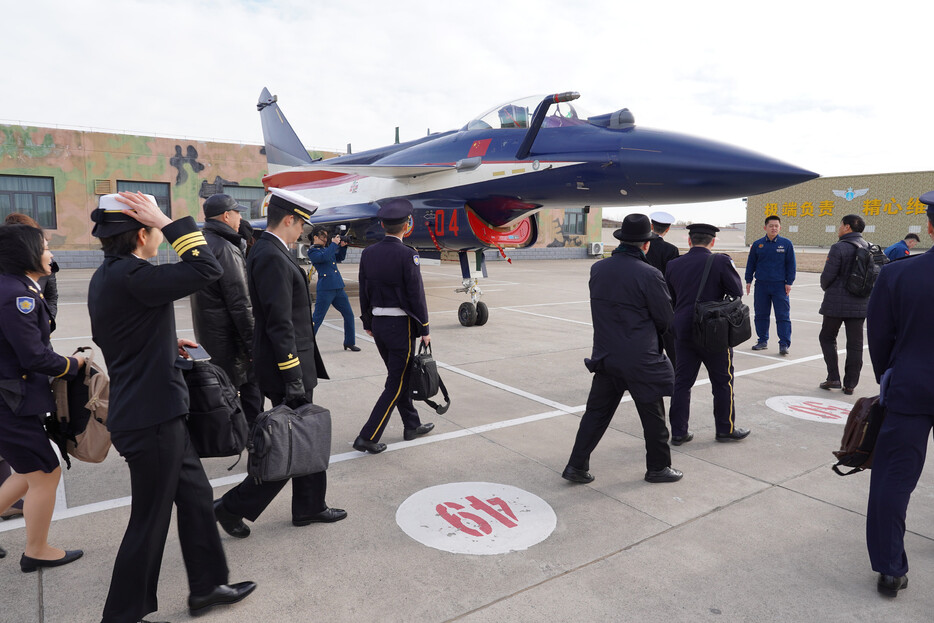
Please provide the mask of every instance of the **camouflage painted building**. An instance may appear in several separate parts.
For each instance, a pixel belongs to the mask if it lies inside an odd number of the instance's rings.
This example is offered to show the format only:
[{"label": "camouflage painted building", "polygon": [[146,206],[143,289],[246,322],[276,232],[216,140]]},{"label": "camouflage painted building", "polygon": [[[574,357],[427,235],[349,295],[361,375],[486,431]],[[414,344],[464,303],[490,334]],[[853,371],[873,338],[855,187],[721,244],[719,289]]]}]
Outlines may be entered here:
[{"label": "camouflage painted building", "polygon": [[747,202],[746,245],[764,235],[762,227],[765,217],[778,214],[782,223],[782,235],[788,237],[795,245],[828,247],[838,240],[837,229],[843,216],[857,213],[866,221],[865,238],[884,247],[903,239],[907,233],[917,233],[922,240],[915,250],[931,248],[931,240],[927,233],[926,206],[918,201],[919,196],[934,188],[934,171],[922,172],[879,174],[820,178],[779,191],[748,197]]},{"label": "camouflage painted building", "polygon": [[[12,211],[32,215],[51,235],[50,244],[61,267],[95,267],[103,259],[97,242],[91,235],[90,212],[97,207],[98,196],[123,190],[138,190],[154,195],[163,211],[174,219],[190,215],[200,220],[203,199],[217,192],[226,192],[245,204],[264,195],[262,179],[267,172],[265,154],[261,145],[126,135],[70,129],[47,128],[0,124],[0,220]],[[533,248],[509,253],[531,257],[573,257],[586,255],[589,242],[600,242],[602,210],[545,210],[539,214],[539,237]],[[312,157],[332,157],[338,154],[312,152]],[[171,250],[166,249],[165,260],[172,260]]]}]

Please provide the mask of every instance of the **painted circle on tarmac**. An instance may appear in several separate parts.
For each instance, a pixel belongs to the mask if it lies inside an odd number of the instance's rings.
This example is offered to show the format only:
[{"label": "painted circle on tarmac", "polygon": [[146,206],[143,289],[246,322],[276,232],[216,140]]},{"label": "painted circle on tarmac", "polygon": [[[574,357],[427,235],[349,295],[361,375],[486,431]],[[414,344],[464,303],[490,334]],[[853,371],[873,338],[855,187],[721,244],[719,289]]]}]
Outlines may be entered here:
[{"label": "painted circle on tarmac", "polygon": [[492,555],[524,550],[546,539],[556,527],[557,518],[549,504],[534,494],[509,485],[484,482],[458,482],[429,487],[413,494],[400,505],[396,514],[396,522],[408,536],[427,546],[444,551],[459,554]]},{"label": "painted circle on tarmac", "polygon": [[780,413],[801,419],[813,421],[845,424],[849,413],[853,407],[852,404],[841,401],[817,398],[806,396],[775,396],[766,400],[766,406]]}]

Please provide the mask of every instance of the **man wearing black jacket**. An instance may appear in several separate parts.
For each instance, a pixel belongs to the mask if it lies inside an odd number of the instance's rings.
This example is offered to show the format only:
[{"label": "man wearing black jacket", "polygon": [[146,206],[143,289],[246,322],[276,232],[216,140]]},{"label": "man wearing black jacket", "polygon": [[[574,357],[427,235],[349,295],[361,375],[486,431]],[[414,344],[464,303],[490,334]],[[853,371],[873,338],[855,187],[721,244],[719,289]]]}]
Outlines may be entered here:
[{"label": "man wearing black jacket", "polygon": [[[275,406],[284,402],[291,406],[312,402],[318,378],[328,378],[314,338],[308,278],[288,249],[302,234],[304,225],[318,205],[295,193],[273,188],[267,215],[267,228],[251,249],[247,263],[248,283],[255,319],[253,351],[256,376],[261,390]],[[229,535],[239,538],[249,537],[250,530],[241,519],[255,521],[289,480],[257,482],[248,477],[215,502],[215,514],[220,524]],[[343,509],[329,508],[325,501],[327,482],[325,470],[314,474],[292,478],[292,521],[294,526],[341,521],[348,515]]]},{"label": "man wearing black jacket", "polygon": [[246,279],[246,241],[239,233],[242,211],[248,210],[227,194],[214,194],[204,202],[205,223],[203,231],[206,242],[223,269],[221,278],[191,296],[192,319],[196,339],[212,357],[212,361],[226,372],[234,386],[238,388],[244,415],[250,424],[262,410],[263,400],[252,369],[252,351],[254,320]]},{"label": "man wearing black jacket", "polygon": [[[252,592],[256,585],[250,581],[228,585],[228,568],[211,507],[212,489],[188,435],[185,417],[188,411],[188,391],[180,369],[174,366],[183,346],[195,343],[177,338],[173,304],[219,278],[222,271],[191,216],[173,222],[157,208],[153,197],[139,193],[102,196],[101,206],[93,212],[94,236],[100,238],[106,257],[89,284],[88,304],[93,340],[102,349],[111,381],[107,424],[115,448],[125,459],[130,470],[132,499],[129,523],[116,558],[102,623],[137,621],[157,609],[157,584],[173,503],[177,509],[179,538],[189,582],[189,611],[198,615],[216,605],[238,602]],[[177,251],[181,262],[154,266],[148,262],[164,239]]]},{"label": "man wearing black jacket", "polygon": [[611,256],[591,266],[590,295],[594,334],[592,355],[584,364],[594,375],[586,406],[569,460],[561,477],[572,482],[589,483],[595,479],[589,472],[590,457],[609,425],[625,392],[629,390],[642,423],[646,450],[646,481],[654,483],[673,482],[682,478],[682,472],[672,468],[663,396],[672,395],[673,371],[670,361],[660,351],[659,336],[667,330],[672,320],[672,310],[669,293],[661,273],[646,262],[645,253],[657,238],[646,215],[634,214],[626,217],[614,235],[621,243]]}]

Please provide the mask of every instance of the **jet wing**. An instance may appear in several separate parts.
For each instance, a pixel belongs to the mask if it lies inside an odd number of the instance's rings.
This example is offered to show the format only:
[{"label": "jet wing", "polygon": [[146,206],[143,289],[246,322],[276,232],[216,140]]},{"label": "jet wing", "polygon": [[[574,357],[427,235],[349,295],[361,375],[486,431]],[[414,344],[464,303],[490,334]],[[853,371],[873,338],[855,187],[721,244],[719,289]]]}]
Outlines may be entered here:
[{"label": "jet wing", "polygon": [[343,175],[354,175],[395,179],[420,176],[457,169],[455,165],[370,165],[366,164],[330,165],[323,162],[319,164],[289,168],[289,173],[310,172],[328,172]]},{"label": "jet wing", "polygon": [[325,208],[320,208],[309,217],[309,222],[313,224],[346,223],[362,220],[375,219],[379,206],[375,203],[344,205]]}]

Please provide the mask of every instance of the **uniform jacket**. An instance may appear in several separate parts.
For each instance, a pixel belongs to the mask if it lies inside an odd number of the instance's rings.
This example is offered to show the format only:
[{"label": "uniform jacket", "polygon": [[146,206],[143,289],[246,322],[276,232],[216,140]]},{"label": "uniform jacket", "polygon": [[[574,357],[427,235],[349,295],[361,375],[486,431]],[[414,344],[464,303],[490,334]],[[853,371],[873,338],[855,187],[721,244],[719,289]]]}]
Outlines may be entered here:
[{"label": "uniform jacket", "polygon": [[365,249],[361,256],[359,271],[359,292],[361,308],[361,319],[365,330],[371,330],[372,316],[372,308],[377,307],[389,308],[394,307],[400,308],[420,326],[420,336],[429,335],[429,323],[427,305],[424,289],[419,267],[419,257],[416,251],[405,245],[396,237],[387,235],[379,242]]},{"label": "uniform jacket", "polygon": [[[697,297],[707,259],[712,253],[710,249],[695,245],[684,255],[668,263],[666,277],[674,308],[674,317],[673,326],[676,339],[687,341],[692,340],[695,302]],[[700,302],[720,300],[726,295],[737,297],[743,296],[742,283],[731,258],[725,254],[714,254],[714,259],[700,298]]]},{"label": "uniform jacket", "polygon": [[589,281],[591,309],[594,331],[592,354],[584,363],[591,372],[601,372],[624,379],[634,400],[645,402],[672,395],[674,376],[670,360],[660,351],[660,337],[668,328],[672,319],[672,309],[669,294],[662,274],[647,263],[639,248],[621,244],[611,256],[593,264]]},{"label": "uniform jacket", "polygon": [[929,251],[884,266],[869,298],[867,321],[867,333],[870,356],[877,381],[881,382],[883,374],[891,370],[883,389],[886,407],[901,414],[934,414],[934,357],[934,333],[931,329],[931,311],[934,307],[934,249]]},{"label": "uniform jacket", "polygon": [[78,373],[77,360],[71,357],[64,357],[52,351],[50,344],[51,313],[41,293],[32,280],[23,275],[0,274],[0,408],[17,415],[35,416],[55,410],[53,397],[49,386],[49,377],[73,378]]},{"label": "uniform jacket", "polygon": [[796,265],[793,246],[790,240],[777,235],[774,240],[770,241],[767,235],[756,241],[751,245],[745,272],[745,283],[752,283],[753,277],[760,281],[782,282],[788,285],[792,285],[796,276]]},{"label": "uniform jacket", "polygon": [[308,277],[281,241],[270,232],[264,232],[250,251],[247,261],[248,282],[255,320],[253,354],[256,377],[261,390],[268,395],[284,396],[286,382],[301,379],[307,392],[317,386],[317,379],[328,377],[314,338]]},{"label": "uniform jacket", "polygon": [[668,262],[680,256],[680,253],[676,246],[666,241],[662,237],[652,241],[648,251],[645,255],[647,262],[659,270],[664,276]]},{"label": "uniform jacket", "polygon": [[332,242],[325,246],[314,245],[308,249],[307,254],[317,273],[317,284],[316,288],[318,291],[343,289],[345,285],[337,265],[345,259],[347,252],[347,247]]},{"label": "uniform jacket", "polygon": [[192,295],[191,306],[195,338],[212,357],[212,362],[224,369],[236,387],[247,383],[251,366],[254,318],[246,279],[245,241],[225,223],[208,219],[204,226],[204,237],[224,272],[220,278]]},{"label": "uniform jacket", "polygon": [[105,255],[104,261],[91,278],[88,293],[88,304],[93,340],[100,348],[105,359],[111,384],[107,427],[112,431],[129,431],[150,427],[188,413],[188,391],[180,369],[175,367],[178,351],[174,303],[218,279],[222,271],[193,219],[186,217],[165,226],[162,231],[181,259],[179,263],[156,265],[132,255]]},{"label": "uniform jacket", "polygon": [[839,241],[831,246],[820,279],[820,284],[824,294],[819,313],[826,316],[842,318],[866,318],[868,298],[854,296],[846,288],[846,282],[852,270],[852,265],[855,258],[856,250],[854,243],[864,247],[869,246],[860,233],[850,232],[840,237]]},{"label": "uniform jacket", "polygon": [[894,261],[900,259],[910,256],[911,252],[907,244],[903,239],[884,249],[884,253],[890,261]]}]

